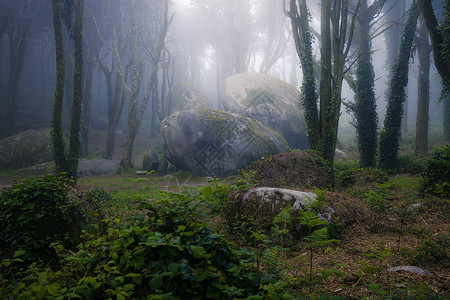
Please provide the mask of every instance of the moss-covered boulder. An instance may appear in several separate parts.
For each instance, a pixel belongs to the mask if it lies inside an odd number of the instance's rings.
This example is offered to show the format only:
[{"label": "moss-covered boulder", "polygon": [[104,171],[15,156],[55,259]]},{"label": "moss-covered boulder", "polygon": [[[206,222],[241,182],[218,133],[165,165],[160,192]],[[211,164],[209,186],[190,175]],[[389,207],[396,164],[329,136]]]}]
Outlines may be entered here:
[{"label": "moss-covered boulder", "polygon": [[244,168],[252,162],[266,155],[271,155],[287,151],[289,147],[286,141],[279,133],[257,121],[227,112],[207,109],[205,110],[193,110],[176,112],[161,122],[161,132],[165,155],[170,162],[179,168],[190,171],[202,176],[229,176]]},{"label": "moss-covered boulder", "polygon": [[13,136],[0,140],[0,169],[18,169],[32,166],[41,163],[50,161],[53,159],[52,144],[50,132],[50,128],[44,128],[46,129],[34,130],[28,130]]},{"label": "moss-covered boulder", "polygon": [[172,95],[171,112],[183,111],[184,110],[207,109],[213,108],[206,95],[200,88],[189,82],[181,82],[174,86]]},{"label": "moss-covered boulder", "polygon": [[243,73],[228,77],[223,83],[222,92],[222,99],[224,110],[240,114],[247,117],[256,119],[278,131],[283,135],[292,148],[307,148],[306,127],[303,115],[303,110],[300,105],[300,93],[296,88],[284,82],[279,79],[265,74],[255,73]]}]

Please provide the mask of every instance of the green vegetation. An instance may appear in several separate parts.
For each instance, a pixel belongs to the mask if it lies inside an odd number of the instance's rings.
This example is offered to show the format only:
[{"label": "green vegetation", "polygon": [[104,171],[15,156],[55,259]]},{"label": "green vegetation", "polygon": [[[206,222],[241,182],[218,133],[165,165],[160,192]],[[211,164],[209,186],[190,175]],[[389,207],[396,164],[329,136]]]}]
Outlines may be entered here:
[{"label": "green vegetation", "polygon": [[[137,179],[133,176],[90,177],[78,180],[85,193],[59,177],[49,176],[26,179],[1,193],[2,209],[0,215],[0,224],[11,224],[1,228],[1,246],[10,245],[11,238],[17,238],[12,249],[2,248],[0,254],[0,298],[29,299],[270,299],[346,299],[350,298],[417,299],[444,299],[448,296],[443,275],[450,266],[448,232],[442,229],[448,225],[448,201],[439,194],[420,194],[422,178],[414,176],[390,176],[377,169],[355,169],[355,163],[340,164],[336,174],[342,184],[328,191],[315,190],[319,201],[313,210],[327,207],[332,199],[344,194],[358,197],[367,208],[367,219],[338,228],[339,220],[324,221],[307,209],[294,214],[286,206],[267,228],[248,218],[227,220],[225,213],[228,198],[253,186],[247,179],[253,171],[243,171],[240,180],[230,181],[213,178],[208,185],[187,173],[174,173],[166,177],[149,175]],[[399,265],[420,265],[435,274],[432,278],[388,273],[387,268]],[[43,207],[48,211],[46,221],[56,217],[58,226],[29,226],[35,217],[43,218],[28,207]],[[448,152],[448,147],[438,151],[427,163],[427,168],[440,172],[438,167]],[[54,234],[46,234],[48,228],[61,230]]]},{"label": "green vegetation", "polygon": [[398,163],[399,142],[401,130],[401,122],[404,110],[403,105],[406,98],[405,88],[408,82],[408,77],[409,63],[411,48],[415,35],[416,24],[419,13],[419,8],[418,3],[414,1],[411,6],[407,20],[405,24],[400,44],[399,55],[393,70],[393,77],[390,83],[388,102],[386,110],[386,114],[384,122],[384,128],[380,131],[379,143],[379,164],[382,169],[390,169],[396,167]]},{"label": "green vegetation", "polygon": [[18,251],[23,252],[22,258],[29,260],[36,259],[50,260],[55,256],[53,251],[49,248],[52,243],[59,240],[65,248],[73,250],[80,240],[81,230],[91,223],[96,222],[97,207],[89,197],[73,187],[71,182],[61,177],[48,175],[38,178],[26,179],[0,194],[0,218],[2,225],[0,231],[0,251],[9,256]]},{"label": "green vegetation", "polygon": [[429,159],[426,165],[425,169],[423,173],[423,182],[421,186],[421,192],[433,194],[439,196],[446,198],[450,198],[450,148],[448,145],[444,147],[437,149],[434,153],[431,159]]}]

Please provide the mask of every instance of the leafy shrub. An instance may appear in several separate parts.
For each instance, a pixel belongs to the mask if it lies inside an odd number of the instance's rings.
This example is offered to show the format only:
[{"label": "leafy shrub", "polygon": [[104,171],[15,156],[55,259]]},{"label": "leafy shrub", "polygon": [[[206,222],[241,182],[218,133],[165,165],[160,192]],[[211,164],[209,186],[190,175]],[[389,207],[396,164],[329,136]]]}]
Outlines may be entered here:
[{"label": "leafy shrub", "polygon": [[108,203],[112,201],[113,201],[113,197],[106,191],[102,188],[94,188],[87,191],[86,192],[86,193],[92,200],[102,204]]},{"label": "leafy shrub", "polygon": [[[4,278],[11,275],[11,260],[5,260],[0,266],[0,296],[15,295],[19,297],[31,296],[41,299],[74,298],[87,299],[161,299],[236,299],[256,295],[257,299],[262,299],[267,293],[264,288],[272,293],[271,299],[283,298],[275,274],[256,272],[252,259],[253,254],[244,249],[239,249],[203,225],[190,222],[184,226],[179,226],[172,232],[164,233],[157,231],[151,226],[138,225],[120,229],[120,221],[116,220],[108,229],[107,233],[96,238],[92,237],[84,243],[79,245],[77,253],[64,251],[63,246],[58,246],[62,269],[56,271],[48,268],[32,266],[27,270],[15,274],[16,281],[8,283]],[[2,294],[2,282],[5,287]]]},{"label": "leafy shrub", "polygon": [[390,172],[388,173],[397,174],[402,174],[406,173],[413,174],[420,174],[424,170],[426,163],[424,159],[422,157],[413,155],[406,155],[404,156],[400,156],[398,157],[397,166],[388,171]]},{"label": "leafy shrub", "polygon": [[371,182],[372,183],[384,183],[389,179],[386,173],[378,169],[372,168],[355,168],[347,170],[341,172],[338,176],[338,185],[342,187],[350,187],[356,184],[362,184]]},{"label": "leafy shrub", "polygon": [[435,151],[433,155],[427,162],[424,172],[422,173],[423,179],[422,185],[419,192],[433,194],[439,196],[446,197],[450,197],[450,146],[446,146]]},{"label": "leafy shrub", "polygon": [[0,242],[0,251],[10,257],[17,250],[27,251],[23,258],[28,259],[40,258],[46,261],[55,256],[54,252],[49,246],[56,241],[61,241],[66,248],[73,249],[79,242],[80,231],[89,221],[89,213],[95,211],[95,206],[87,201],[86,194],[74,188],[68,180],[57,176],[47,175],[39,178],[28,178],[5,190],[0,196]]}]

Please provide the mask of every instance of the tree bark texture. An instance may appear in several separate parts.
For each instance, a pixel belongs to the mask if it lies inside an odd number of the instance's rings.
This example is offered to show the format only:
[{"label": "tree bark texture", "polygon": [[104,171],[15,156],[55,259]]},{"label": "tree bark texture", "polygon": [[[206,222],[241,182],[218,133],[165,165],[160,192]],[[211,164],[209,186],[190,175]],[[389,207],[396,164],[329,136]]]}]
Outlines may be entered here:
[{"label": "tree bark texture", "polygon": [[445,1],[445,8],[446,12],[444,19],[443,26],[440,26],[433,10],[432,2],[429,0],[418,0],[422,14],[426,23],[431,42],[435,66],[443,80],[443,82],[448,92],[450,88],[450,12],[450,1]]},{"label": "tree bark texture", "polygon": [[359,41],[358,52],[359,56],[357,64],[356,74],[357,78],[355,95],[356,101],[355,107],[356,127],[358,144],[358,148],[360,156],[360,167],[375,167],[376,163],[377,135],[377,127],[378,119],[376,109],[376,100],[374,88],[375,75],[372,62],[370,36],[370,24],[371,18],[368,9],[367,2],[363,1],[358,13],[359,25]]},{"label": "tree bark texture", "polygon": [[74,84],[72,102],[72,111],[70,131],[70,143],[68,155],[68,164],[69,162],[68,176],[76,179],[78,170],[78,160],[80,152],[80,135],[81,119],[82,101],[83,79],[83,40],[82,36],[83,24],[83,4],[84,0],[76,0],[75,5],[74,36],[75,59],[74,74]]},{"label": "tree bark texture", "polygon": [[394,168],[397,164],[400,134],[401,134],[401,125],[402,117],[404,112],[403,107],[406,97],[406,93],[405,89],[408,82],[409,61],[411,48],[415,35],[415,29],[417,20],[419,13],[419,9],[417,3],[413,2],[409,11],[407,21],[404,29],[400,46],[399,56],[394,67],[393,77],[390,83],[389,95],[384,123],[384,127],[380,134],[380,143],[379,147],[380,159],[379,163],[381,168],[386,169]]},{"label": "tree bark texture", "polygon": [[425,22],[421,17],[421,25],[419,31],[419,36],[417,40],[417,44],[419,61],[418,82],[417,110],[416,125],[415,151],[418,153],[423,153],[428,151],[428,135],[429,113],[429,92],[430,86],[429,82],[430,68],[430,61],[431,47],[428,41],[428,34]]},{"label": "tree bark texture", "polygon": [[62,172],[66,170],[66,161],[64,141],[64,137],[62,127],[63,99],[64,95],[65,73],[65,64],[64,47],[63,34],[61,10],[61,0],[52,0],[53,10],[53,17],[56,53],[56,85],[53,102],[52,134],[53,148],[56,170],[58,172]]}]

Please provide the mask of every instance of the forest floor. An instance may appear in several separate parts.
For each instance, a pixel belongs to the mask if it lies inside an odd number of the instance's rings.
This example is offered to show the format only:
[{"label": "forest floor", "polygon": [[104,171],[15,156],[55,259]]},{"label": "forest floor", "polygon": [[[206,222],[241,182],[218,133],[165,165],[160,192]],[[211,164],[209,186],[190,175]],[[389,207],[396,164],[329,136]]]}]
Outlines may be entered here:
[{"label": "forest floor", "polygon": [[[318,295],[322,294],[340,296],[346,299],[352,298],[357,299],[403,299],[414,294],[419,299],[447,299],[450,295],[450,248],[449,237],[450,221],[449,200],[433,197],[420,197],[417,193],[421,178],[410,174],[392,175],[385,184],[359,183],[347,189],[335,189],[326,193],[327,201],[336,201],[340,198],[353,197],[356,206],[369,207],[364,200],[371,191],[376,195],[384,195],[378,204],[372,204],[365,219],[361,219],[344,228],[339,237],[339,243],[314,250],[312,264],[314,281],[309,280],[310,255],[303,240],[289,240],[282,244],[283,250],[277,250],[269,244],[265,246],[265,268],[278,268],[289,283],[290,288],[300,295]],[[185,188],[200,187],[207,184],[204,178],[187,176],[183,173],[161,177],[155,176],[142,182],[136,181],[130,185],[124,183],[113,186],[122,178],[115,175],[102,178],[83,179],[79,182],[84,189],[102,185],[108,191],[122,195],[131,189],[139,189],[144,183],[147,189],[174,191],[181,191]],[[231,240],[242,247],[251,247],[251,238],[246,239],[242,236],[226,233],[225,219],[221,215],[205,219],[208,225],[226,235]],[[417,266],[431,274],[425,275],[402,271],[390,271],[389,268],[400,266]],[[127,180],[135,180],[136,176],[129,176]],[[416,205],[416,209],[408,210]]]},{"label": "forest floor", "polygon": [[[332,201],[331,197],[352,197],[367,206],[367,199],[371,200],[367,218],[359,220],[343,229],[339,238],[339,243],[314,250],[312,261],[312,281],[310,277],[311,257],[304,241],[292,239],[283,243],[284,251],[267,245],[265,250],[266,258],[263,267],[279,269],[288,283],[289,288],[300,295],[318,295],[322,294],[358,299],[404,299],[411,295],[419,295],[418,299],[450,299],[450,230],[450,203],[449,199],[419,196],[417,192],[421,178],[412,174],[392,175],[385,184],[358,183],[348,189],[334,189],[326,194],[327,201]],[[144,185],[147,190],[182,191],[187,187],[201,187],[208,184],[207,179],[180,172],[162,176],[152,176],[141,180],[135,175],[109,175],[79,179],[79,185],[85,190],[100,186],[117,198],[141,190]],[[220,215],[204,220],[212,227],[222,232],[239,245],[250,247],[243,239],[225,232],[225,220]],[[142,132],[136,139],[136,158],[148,151],[152,145],[149,132]],[[17,173],[2,174],[0,176],[0,190],[12,184],[24,176]],[[418,266],[431,274],[422,275],[404,271],[391,272],[389,268],[398,266]],[[104,144],[102,135],[94,133],[91,137],[91,147],[100,153]],[[114,153],[114,159],[120,159],[123,148],[124,139],[119,137],[116,142],[117,146]],[[411,211],[408,207],[417,207]],[[278,174],[272,174],[275,179]]]}]

